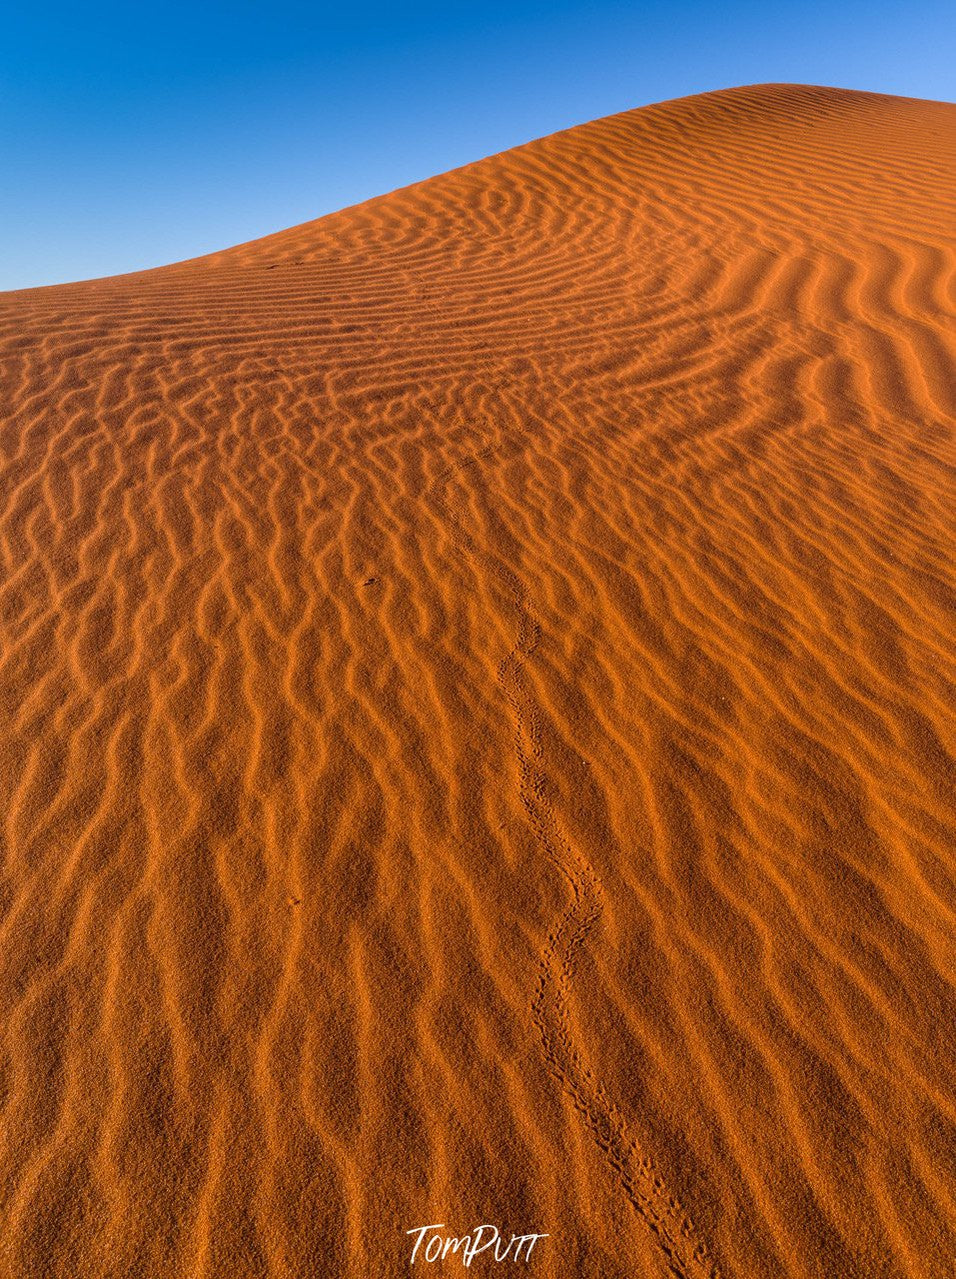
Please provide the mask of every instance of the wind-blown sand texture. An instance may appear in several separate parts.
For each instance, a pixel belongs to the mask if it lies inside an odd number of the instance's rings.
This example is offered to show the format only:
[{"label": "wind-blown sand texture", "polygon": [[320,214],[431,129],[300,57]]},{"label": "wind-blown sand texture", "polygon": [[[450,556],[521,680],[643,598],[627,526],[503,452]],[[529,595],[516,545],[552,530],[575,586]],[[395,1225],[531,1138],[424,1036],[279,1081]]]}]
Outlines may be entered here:
[{"label": "wind-blown sand texture", "polygon": [[[953,842],[953,326],[956,106],[824,89],[767,85],[676,101],[588,124],[261,241],[155,272],[3,295],[2,305],[2,1002],[0,1274],[25,1279],[382,1277],[464,1273],[459,1256],[409,1271],[412,1227],[548,1232],[525,1270],[552,1279],[943,1279],[956,1259],[956,901]],[[468,1274],[515,1273],[481,1257]]]}]

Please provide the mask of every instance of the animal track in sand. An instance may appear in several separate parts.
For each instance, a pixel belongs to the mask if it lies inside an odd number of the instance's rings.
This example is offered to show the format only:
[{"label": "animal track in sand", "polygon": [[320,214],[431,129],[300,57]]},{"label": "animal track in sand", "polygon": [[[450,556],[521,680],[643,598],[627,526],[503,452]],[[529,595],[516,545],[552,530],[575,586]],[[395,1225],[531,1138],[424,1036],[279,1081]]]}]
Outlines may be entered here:
[{"label": "animal track in sand", "polygon": [[472,466],[495,452],[495,445],[483,443],[479,435],[476,449],[457,466],[438,474],[433,494],[464,555],[483,559],[504,588],[517,621],[515,644],[497,665],[498,682],[515,718],[514,747],[518,766],[520,794],[529,825],[540,848],[568,884],[572,900],[555,928],[549,933],[530,1006],[548,1068],[568,1094],[623,1187],[627,1198],[651,1231],[666,1260],[669,1272],[680,1279],[721,1279],[722,1271],[698,1236],[692,1220],[667,1187],[648,1156],[630,1134],[627,1123],[574,1044],[567,1011],[567,996],[574,974],[577,955],[601,917],[603,888],[591,865],[569,843],[548,800],[546,763],[538,726],[538,711],[522,670],[541,643],[541,627],[529,597],[513,569],[477,544],[449,505],[445,492],[446,480],[463,466]]}]

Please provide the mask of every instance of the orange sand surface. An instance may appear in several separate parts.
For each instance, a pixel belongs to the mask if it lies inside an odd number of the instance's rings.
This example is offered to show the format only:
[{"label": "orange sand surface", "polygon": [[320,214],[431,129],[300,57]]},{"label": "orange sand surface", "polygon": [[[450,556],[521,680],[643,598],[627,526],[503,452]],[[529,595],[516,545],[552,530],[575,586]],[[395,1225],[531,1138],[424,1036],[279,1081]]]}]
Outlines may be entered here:
[{"label": "orange sand surface", "polygon": [[834,90],[766,85],[666,103],[582,126],[261,241],[165,269],[0,297],[3,427],[0,439],[0,792],[3,798],[0,1274],[18,1279],[314,1279],[466,1274],[460,1253],[410,1269],[411,1229],[435,1222],[457,1237],[487,1221],[509,1234],[547,1233],[528,1264],[477,1257],[467,1274],[530,1273],[550,1279],[943,1279],[956,1273],[956,898],[953,838],[953,486],[956,106]]}]

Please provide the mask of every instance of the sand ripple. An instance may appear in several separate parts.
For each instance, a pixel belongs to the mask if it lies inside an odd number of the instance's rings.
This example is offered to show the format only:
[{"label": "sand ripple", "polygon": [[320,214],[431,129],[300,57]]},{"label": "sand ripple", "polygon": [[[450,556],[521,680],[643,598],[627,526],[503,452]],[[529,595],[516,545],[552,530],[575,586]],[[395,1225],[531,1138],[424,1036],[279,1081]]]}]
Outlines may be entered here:
[{"label": "sand ripple", "polygon": [[667,103],[587,125],[264,240],[156,272],[0,296],[0,685],[2,794],[0,1272],[15,1279],[384,1277],[408,1273],[408,1229],[429,1222],[551,1233],[532,1262],[540,1276],[612,1279],[942,1279],[956,1258],[956,906],[953,837],[953,480],[956,107],[831,90],[767,85]]}]

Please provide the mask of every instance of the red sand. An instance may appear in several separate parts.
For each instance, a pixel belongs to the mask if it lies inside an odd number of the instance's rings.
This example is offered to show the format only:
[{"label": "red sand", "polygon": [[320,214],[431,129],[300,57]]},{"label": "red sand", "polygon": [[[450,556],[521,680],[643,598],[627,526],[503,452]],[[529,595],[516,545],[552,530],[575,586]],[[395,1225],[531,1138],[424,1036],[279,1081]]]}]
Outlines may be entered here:
[{"label": "red sand", "polygon": [[[552,1279],[944,1279],[956,1259],[956,903],[953,841],[953,485],[956,106],[829,90],[767,85],[674,102],[595,122],[261,241],[174,268],[0,297],[4,410],[0,504],[4,840],[0,974],[3,1009],[0,1273],[22,1279],[388,1276],[465,1273],[458,1257],[410,1272],[411,1228],[443,1221],[456,1236],[485,1221],[509,1233],[548,1232],[525,1271]],[[479,1258],[469,1274],[516,1272]]]}]

